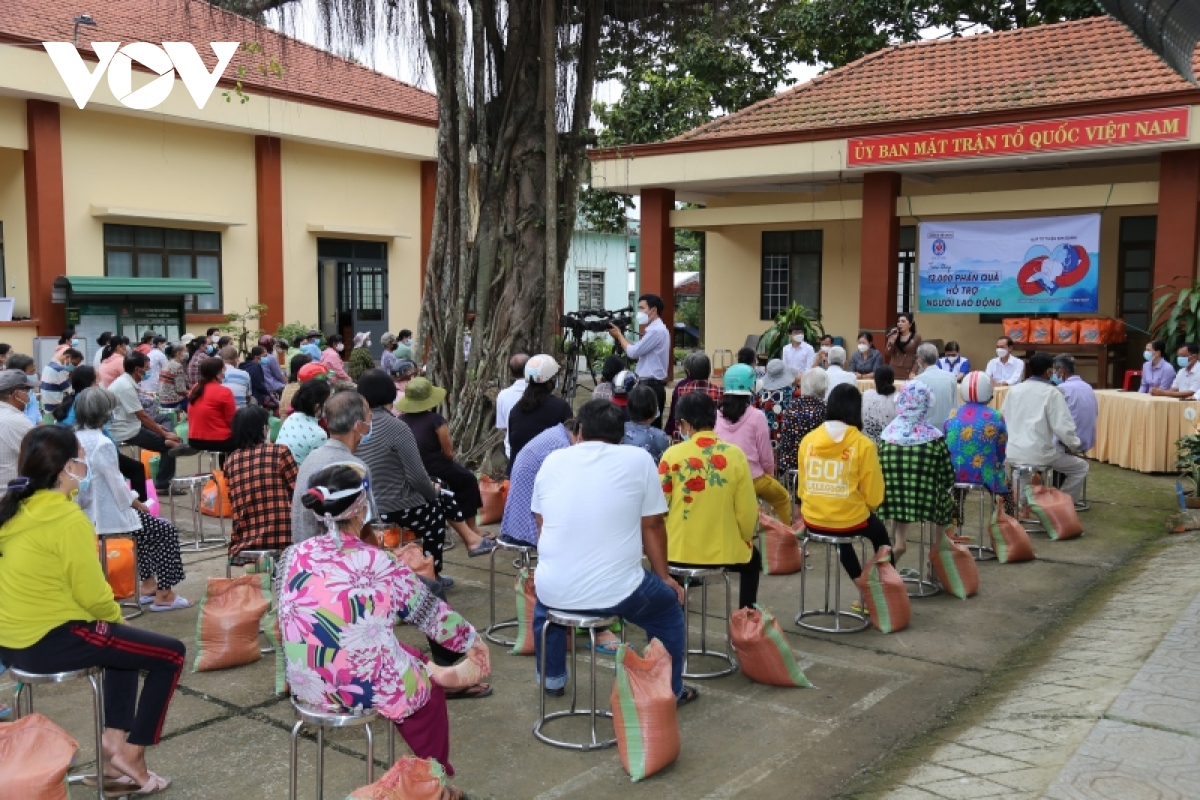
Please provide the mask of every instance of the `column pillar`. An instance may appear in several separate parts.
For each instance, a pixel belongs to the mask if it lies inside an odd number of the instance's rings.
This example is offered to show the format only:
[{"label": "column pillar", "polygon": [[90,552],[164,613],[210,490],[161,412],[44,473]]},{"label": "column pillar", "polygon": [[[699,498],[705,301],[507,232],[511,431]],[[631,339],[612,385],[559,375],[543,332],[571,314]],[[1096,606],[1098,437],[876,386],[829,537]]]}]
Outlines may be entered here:
[{"label": "column pillar", "polygon": [[1159,185],[1153,286],[1166,285],[1182,287],[1191,283],[1196,275],[1197,254],[1200,243],[1200,149],[1163,152],[1160,156]]},{"label": "column pillar", "polygon": [[642,189],[640,196],[641,225],[640,232],[640,281],[639,294],[651,293],[661,296],[665,307],[661,318],[674,339],[674,257],[675,251],[673,230],[670,224],[670,213],[674,210],[675,194],[672,189]]},{"label": "column pillar", "polygon": [[420,255],[419,270],[420,280],[418,291],[422,298],[424,293],[429,256],[431,251],[433,222],[436,208],[436,198],[438,167],[437,161],[422,161],[420,165],[420,205],[421,209],[420,230]]},{"label": "column pillar", "polygon": [[901,181],[899,172],[874,172],[864,175],[862,208],[859,329],[886,332],[894,323],[898,286],[899,224],[896,207]]},{"label": "column pillar", "polygon": [[59,335],[65,328],[65,305],[51,303],[52,286],[58,277],[66,274],[63,172],[59,105],[54,102],[30,99],[26,103],[28,145],[24,155],[24,179],[28,248],[30,316],[39,320],[38,335]]},{"label": "column pillar", "polygon": [[257,210],[258,302],[268,307],[259,321],[262,329],[269,333],[275,331],[285,320],[284,295],[281,138],[259,135],[255,137],[255,155]]}]

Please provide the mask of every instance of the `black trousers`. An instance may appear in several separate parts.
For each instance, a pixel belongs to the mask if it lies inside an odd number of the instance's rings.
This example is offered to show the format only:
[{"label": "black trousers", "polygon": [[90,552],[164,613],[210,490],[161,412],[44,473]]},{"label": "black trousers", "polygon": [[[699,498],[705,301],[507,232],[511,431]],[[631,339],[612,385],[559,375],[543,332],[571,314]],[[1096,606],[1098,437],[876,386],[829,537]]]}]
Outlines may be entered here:
[{"label": "black trousers", "polygon": [[644,378],[639,382],[651,389],[655,393],[659,414],[651,424],[654,427],[662,428],[663,414],[666,404],[666,389],[664,381],[654,378]]},{"label": "black trousers", "polygon": [[[103,684],[106,727],[128,732],[127,740],[130,744],[147,746],[159,743],[168,707],[181,675],[186,648],[179,640],[121,623],[89,622],[67,622],[52,630],[31,647],[20,649],[0,648],[0,658],[10,666],[36,673],[55,673],[97,666],[104,668]],[[142,671],[147,674],[139,698],[138,681]]]},{"label": "black trousers", "polygon": [[147,501],[146,484],[147,476],[145,467],[142,462],[118,452],[119,471],[137,493],[140,501],[144,503]]},{"label": "black trousers", "polygon": [[[876,551],[885,545],[890,546],[891,542],[887,528],[884,524],[873,512],[868,518],[864,527],[859,529],[840,531],[828,529],[812,528],[813,532],[829,535],[864,536],[870,541]],[[855,548],[856,542],[851,543],[838,545],[840,561],[850,578],[856,580],[863,572]]]},{"label": "black trousers", "polygon": [[719,565],[671,563],[672,566],[697,569],[702,568],[723,568],[739,575],[739,608],[752,608],[757,601],[757,595],[762,569],[761,555],[756,545],[752,550],[751,556],[748,562],[741,564],[725,564]]},{"label": "black trousers", "polygon": [[163,437],[154,432],[142,427],[135,436],[123,443],[155,452],[160,454],[160,466],[155,482],[156,489],[161,493],[169,490],[171,479],[175,477],[176,467],[176,459],[169,455],[169,450],[173,448],[167,444]]}]

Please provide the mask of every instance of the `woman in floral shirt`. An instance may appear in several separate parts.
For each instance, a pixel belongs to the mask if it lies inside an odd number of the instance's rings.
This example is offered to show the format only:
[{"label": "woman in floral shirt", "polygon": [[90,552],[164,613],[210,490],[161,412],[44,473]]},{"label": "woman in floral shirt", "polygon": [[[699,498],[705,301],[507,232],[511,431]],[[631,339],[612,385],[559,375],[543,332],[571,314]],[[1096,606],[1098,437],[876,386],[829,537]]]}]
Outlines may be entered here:
[{"label": "woman in floral shirt", "polygon": [[781,481],[789,481],[787,488],[794,492],[795,486],[787,473],[796,470],[800,443],[807,434],[821,426],[825,422],[826,412],[825,396],[827,388],[827,375],[824,369],[815,366],[802,375],[800,390],[795,393],[789,406],[779,417],[779,436],[776,471]]},{"label": "woman in floral shirt", "polygon": [[276,577],[280,624],[291,692],[301,702],[331,713],[372,708],[393,722],[417,758],[436,758],[449,775],[455,774],[449,760],[449,729],[445,691],[438,681],[446,679],[442,668],[429,664],[417,650],[398,641],[392,630],[397,618],[417,627],[436,645],[457,655],[486,646],[465,620],[428,590],[423,582],[392,553],[358,539],[369,510],[366,475],[362,465],[346,462],[325,468],[313,476],[302,503],[323,521],[327,531],[286,550]]},{"label": "woman in floral shirt", "polygon": [[[946,438],[955,472],[955,482],[984,485],[993,495],[1003,497],[1006,513],[1015,516],[1016,510],[1011,490],[1007,483],[1004,466],[1006,457],[1007,433],[1006,424],[1001,414],[987,405],[993,395],[992,383],[984,372],[970,372],[960,383],[959,390],[964,403],[954,409],[945,427]],[[965,493],[956,492],[959,496],[959,520],[963,519]]]}]

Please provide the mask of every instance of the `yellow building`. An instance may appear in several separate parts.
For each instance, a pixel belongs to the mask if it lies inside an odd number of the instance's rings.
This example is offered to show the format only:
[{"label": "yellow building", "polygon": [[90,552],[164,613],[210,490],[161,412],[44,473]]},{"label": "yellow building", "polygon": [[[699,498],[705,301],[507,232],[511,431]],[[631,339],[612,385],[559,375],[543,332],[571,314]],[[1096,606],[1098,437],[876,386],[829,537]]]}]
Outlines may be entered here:
[{"label": "yellow building", "polygon": [[[326,332],[375,331],[416,326],[436,173],[436,99],[428,93],[195,0],[107,0],[94,9],[94,18],[77,19],[80,4],[63,0],[7,0],[0,16],[0,234],[3,295],[14,299],[16,321],[0,323],[0,340],[29,353],[34,335],[57,336],[78,314],[52,286],[63,277],[201,278],[214,292],[184,297],[187,328],[199,332],[258,301],[269,306],[261,327],[272,332],[280,322],[316,323]],[[133,94],[160,77],[135,54],[123,65],[127,44],[185,42],[193,45],[208,72],[219,62],[210,42],[241,43],[202,109],[176,67],[169,93],[161,103],[143,111]],[[82,109],[42,43],[76,40],[88,73],[101,61],[92,43],[121,42]],[[132,78],[128,88],[121,84],[121,66]],[[124,318],[121,327],[146,327]]]},{"label": "yellow building", "polygon": [[[1112,19],[1098,18],[1030,29],[894,46],[666,142],[593,152],[593,185],[641,197],[642,290],[671,297],[672,228],[706,230],[705,348],[735,350],[793,300],[821,309],[826,329],[852,343],[860,330],[872,331],[878,344],[901,310],[914,310],[924,339],[956,340],[978,369],[988,362],[1002,328],[997,313],[925,313],[915,292],[921,249],[915,239],[921,223],[1100,214],[1098,307],[1090,316],[1125,318],[1131,341],[1106,353],[1110,366],[1101,377],[1084,363],[1085,375],[1106,386],[1119,381],[1123,358],[1131,356],[1139,367],[1149,321],[1152,289],[1158,285],[1188,283],[1195,277],[1200,235],[1200,94]],[[676,211],[677,200],[701,206]]]}]

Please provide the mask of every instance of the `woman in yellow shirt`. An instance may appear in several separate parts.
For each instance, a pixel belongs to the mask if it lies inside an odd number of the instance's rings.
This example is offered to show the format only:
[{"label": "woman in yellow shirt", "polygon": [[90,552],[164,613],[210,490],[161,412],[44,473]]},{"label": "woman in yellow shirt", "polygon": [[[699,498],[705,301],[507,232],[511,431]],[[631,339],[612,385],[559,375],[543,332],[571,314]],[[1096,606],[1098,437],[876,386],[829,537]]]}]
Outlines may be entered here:
[{"label": "woman in yellow shirt", "polygon": [[739,607],[746,608],[755,605],[761,569],[760,553],[753,544],[757,520],[757,500],[748,459],[737,446],[720,440],[713,431],[717,421],[717,404],[705,393],[688,393],[679,398],[676,409],[677,428],[687,439],[666,450],[658,467],[667,504],[668,561],[676,567],[723,567],[739,574]]},{"label": "woman in yellow shirt", "polygon": [[[94,528],[72,498],[92,481],[85,455],[72,430],[57,425],[34,428],[23,439],[18,461],[18,477],[10,482],[0,502],[0,659],[10,666],[36,673],[54,673],[99,666],[104,668],[105,729],[103,739],[105,787],[145,795],[167,788],[171,781],[148,770],[145,760],[145,747],[159,742],[168,706],[183,668],[185,647],[179,640],[126,625],[98,561]],[[139,674],[148,673],[140,697],[138,691]]]}]

